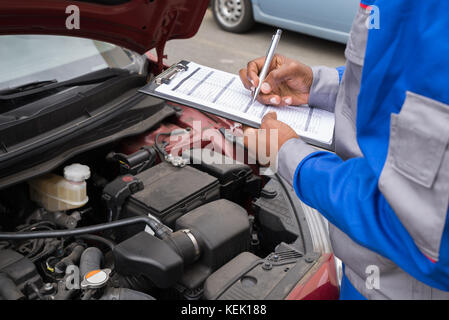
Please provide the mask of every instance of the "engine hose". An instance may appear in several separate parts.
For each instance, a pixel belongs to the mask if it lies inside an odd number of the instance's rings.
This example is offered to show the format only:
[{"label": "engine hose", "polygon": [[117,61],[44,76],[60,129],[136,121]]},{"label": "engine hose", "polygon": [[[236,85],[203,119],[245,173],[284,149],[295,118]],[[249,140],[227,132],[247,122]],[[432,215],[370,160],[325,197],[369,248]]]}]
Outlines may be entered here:
[{"label": "engine hose", "polygon": [[164,241],[168,243],[183,259],[185,265],[189,265],[196,261],[199,257],[201,253],[198,241],[190,231],[191,230],[183,229],[185,230],[180,230],[173,232],[170,236],[165,238]]},{"label": "engine hose", "polygon": [[103,253],[98,248],[94,247],[90,247],[86,249],[85,249],[82,254],[80,260],[80,274],[83,279],[85,275],[91,271],[100,269],[103,258]]},{"label": "engine hose", "polygon": [[12,279],[9,278],[7,274],[3,273],[0,273],[0,297],[1,297],[6,300],[15,300],[24,299],[24,295],[22,293],[15,284]]},{"label": "engine hose", "polygon": [[85,248],[81,245],[76,245],[68,256],[60,260],[55,266],[55,268],[56,272],[60,273],[64,272],[67,266],[77,264]]},{"label": "engine hose", "polygon": [[161,223],[147,216],[140,216],[136,217],[133,217],[95,225],[71,229],[61,230],[57,230],[25,232],[0,232],[0,240],[20,240],[31,239],[46,238],[69,237],[81,235],[83,234],[94,233],[107,230],[140,223],[144,223],[150,227],[158,238],[162,239],[166,238],[168,234],[171,234],[171,230]]}]

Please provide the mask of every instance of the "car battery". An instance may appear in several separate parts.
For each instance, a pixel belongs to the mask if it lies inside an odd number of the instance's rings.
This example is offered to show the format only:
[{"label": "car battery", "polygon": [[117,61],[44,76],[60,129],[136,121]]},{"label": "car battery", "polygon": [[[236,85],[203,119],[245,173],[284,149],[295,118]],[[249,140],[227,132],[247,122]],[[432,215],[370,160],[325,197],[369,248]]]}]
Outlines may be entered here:
[{"label": "car battery", "polygon": [[[208,202],[219,199],[220,195],[220,185],[217,178],[190,166],[180,167],[176,167],[167,162],[163,162],[155,166],[136,175],[139,180],[143,182],[144,186],[143,190],[137,192],[129,196],[122,209],[121,217],[130,217],[138,215],[146,215],[150,214],[172,228],[176,219],[188,212]],[[144,229],[145,224],[127,228],[127,236],[130,236]]]}]

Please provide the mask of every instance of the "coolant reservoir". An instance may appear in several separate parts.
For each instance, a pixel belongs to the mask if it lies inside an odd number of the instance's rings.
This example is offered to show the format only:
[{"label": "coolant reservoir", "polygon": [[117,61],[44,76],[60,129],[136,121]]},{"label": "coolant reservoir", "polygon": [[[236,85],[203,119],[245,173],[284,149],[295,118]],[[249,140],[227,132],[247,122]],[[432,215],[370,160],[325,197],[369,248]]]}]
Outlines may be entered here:
[{"label": "coolant reservoir", "polygon": [[77,164],[72,164],[64,168],[64,177],[54,174],[47,174],[29,181],[31,199],[41,205],[47,210],[52,212],[61,211],[77,208],[84,206],[88,201],[86,190],[86,184],[85,180],[90,177],[90,170],[88,166]]}]

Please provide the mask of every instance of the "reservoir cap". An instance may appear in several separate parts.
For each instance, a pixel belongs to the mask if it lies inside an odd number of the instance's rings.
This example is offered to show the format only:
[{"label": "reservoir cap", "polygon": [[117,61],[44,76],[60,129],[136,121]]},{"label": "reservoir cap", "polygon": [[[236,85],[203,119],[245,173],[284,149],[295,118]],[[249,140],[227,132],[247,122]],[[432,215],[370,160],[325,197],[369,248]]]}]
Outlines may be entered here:
[{"label": "reservoir cap", "polygon": [[90,177],[90,169],[88,166],[77,163],[64,167],[64,178],[72,182],[82,182],[86,180]]}]

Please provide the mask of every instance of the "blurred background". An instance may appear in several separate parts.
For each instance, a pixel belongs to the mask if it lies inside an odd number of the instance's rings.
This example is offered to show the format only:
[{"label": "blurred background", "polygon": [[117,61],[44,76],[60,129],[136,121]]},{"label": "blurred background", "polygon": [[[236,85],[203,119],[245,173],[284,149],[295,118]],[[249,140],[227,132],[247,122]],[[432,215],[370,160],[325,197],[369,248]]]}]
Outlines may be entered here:
[{"label": "blurred background", "polygon": [[[173,40],[168,42],[166,48],[167,59],[166,63],[170,65],[184,59],[194,61],[201,64],[236,74],[242,68],[246,66],[247,62],[255,58],[265,55],[273,34],[277,27],[254,22],[246,33],[234,33],[223,30],[219,25],[219,19],[214,19],[213,7],[209,7],[198,32],[193,38],[184,40]],[[331,67],[341,66],[345,63],[344,52],[345,46],[344,41],[336,42],[312,36],[297,32],[289,31],[283,28],[284,32],[276,52],[310,65],[323,65]],[[352,5],[345,22],[344,31],[348,31],[357,7]]]}]

